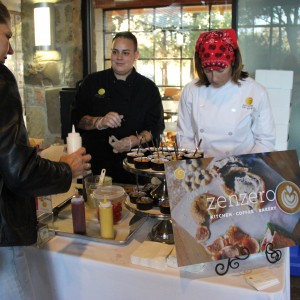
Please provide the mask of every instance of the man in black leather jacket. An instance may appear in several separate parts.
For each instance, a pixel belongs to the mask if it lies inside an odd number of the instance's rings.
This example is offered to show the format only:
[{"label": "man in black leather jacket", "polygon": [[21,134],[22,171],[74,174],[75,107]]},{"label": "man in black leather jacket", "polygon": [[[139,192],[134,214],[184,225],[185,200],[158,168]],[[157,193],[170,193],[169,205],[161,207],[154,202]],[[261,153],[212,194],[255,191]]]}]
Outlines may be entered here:
[{"label": "man in black leather jacket", "polygon": [[29,145],[28,133],[24,124],[21,101],[16,81],[13,75],[4,64],[7,54],[13,54],[13,50],[9,41],[12,35],[9,11],[0,0],[0,299],[34,299],[28,268],[22,246],[33,245],[37,239],[37,225],[35,196],[56,194],[68,191],[71,185],[72,179],[80,175],[85,175],[87,169],[89,169],[91,156],[85,153],[85,148],[81,148],[72,154],[61,157],[60,162],[53,162],[41,158],[37,153],[36,149]]}]

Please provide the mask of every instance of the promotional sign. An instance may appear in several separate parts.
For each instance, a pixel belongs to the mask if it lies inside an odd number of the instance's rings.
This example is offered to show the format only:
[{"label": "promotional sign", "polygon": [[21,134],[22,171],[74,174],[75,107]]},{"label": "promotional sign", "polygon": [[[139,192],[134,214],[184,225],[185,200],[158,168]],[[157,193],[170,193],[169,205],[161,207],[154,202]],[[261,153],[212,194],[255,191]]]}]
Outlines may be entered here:
[{"label": "promotional sign", "polygon": [[242,256],[245,248],[250,254],[264,252],[267,244],[271,243],[274,249],[278,249],[296,245],[300,243],[300,171],[296,150],[282,151],[225,157],[182,160],[174,161],[165,163],[165,169],[177,257],[178,265],[183,266],[223,259]]}]

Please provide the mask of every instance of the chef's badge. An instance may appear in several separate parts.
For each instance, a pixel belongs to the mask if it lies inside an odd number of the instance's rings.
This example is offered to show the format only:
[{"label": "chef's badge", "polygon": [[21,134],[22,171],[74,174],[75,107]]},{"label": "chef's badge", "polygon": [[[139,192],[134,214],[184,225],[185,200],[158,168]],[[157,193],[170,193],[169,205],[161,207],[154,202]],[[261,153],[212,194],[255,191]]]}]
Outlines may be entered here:
[{"label": "chef's badge", "polygon": [[243,107],[244,108],[249,109],[253,109],[253,98],[251,97],[247,97],[244,102]]},{"label": "chef's badge", "polygon": [[100,88],[98,91],[99,96],[100,95],[104,95],[105,93],[105,89],[104,88]]},{"label": "chef's badge", "polygon": [[101,98],[105,98],[105,96],[106,92],[104,88],[100,88],[99,90],[98,88],[97,94],[95,94],[96,97]]}]

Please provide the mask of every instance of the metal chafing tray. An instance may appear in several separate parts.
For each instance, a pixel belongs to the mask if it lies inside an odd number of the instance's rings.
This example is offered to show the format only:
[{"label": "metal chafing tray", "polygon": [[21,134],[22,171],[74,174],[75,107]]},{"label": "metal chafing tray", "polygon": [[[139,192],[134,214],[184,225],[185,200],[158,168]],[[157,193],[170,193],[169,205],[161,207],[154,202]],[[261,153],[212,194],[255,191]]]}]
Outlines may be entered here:
[{"label": "metal chafing tray", "polygon": [[68,204],[54,215],[53,223],[51,222],[56,235],[61,236],[83,239],[91,241],[105,243],[109,244],[120,245],[128,243],[145,221],[147,218],[135,215],[124,207],[123,210],[123,216],[120,222],[114,226],[115,235],[114,239],[105,239],[101,238],[100,231],[100,225],[96,215],[96,210],[85,206],[86,218],[86,234],[82,235],[73,233],[73,227],[71,210],[71,206],[72,205]]}]

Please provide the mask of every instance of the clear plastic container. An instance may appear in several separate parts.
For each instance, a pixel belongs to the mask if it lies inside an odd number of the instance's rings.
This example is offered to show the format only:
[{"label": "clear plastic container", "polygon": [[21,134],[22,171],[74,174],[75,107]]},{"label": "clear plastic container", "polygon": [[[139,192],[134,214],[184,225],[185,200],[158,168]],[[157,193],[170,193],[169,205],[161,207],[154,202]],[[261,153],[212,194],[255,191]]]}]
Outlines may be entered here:
[{"label": "clear plastic container", "polygon": [[[84,197],[85,195],[85,200],[87,201],[87,205],[91,208],[96,208],[97,206],[92,196],[93,191],[102,186],[99,183],[100,176],[98,175],[89,175],[84,178],[83,195]],[[112,178],[108,176],[105,176],[103,184],[103,186],[111,186],[112,184]]]},{"label": "clear plastic container", "polygon": [[104,200],[104,198],[105,198],[110,201],[111,201],[113,208],[113,220],[114,224],[116,224],[120,222],[122,218],[123,208],[123,203],[126,198],[126,194],[124,188],[120,186],[114,185],[110,185],[112,186],[101,186],[94,190],[92,196],[95,201],[96,206],[96,210],[97,216],[100,222],[99,210],[98,212],[98,210],[99,202]]}]

